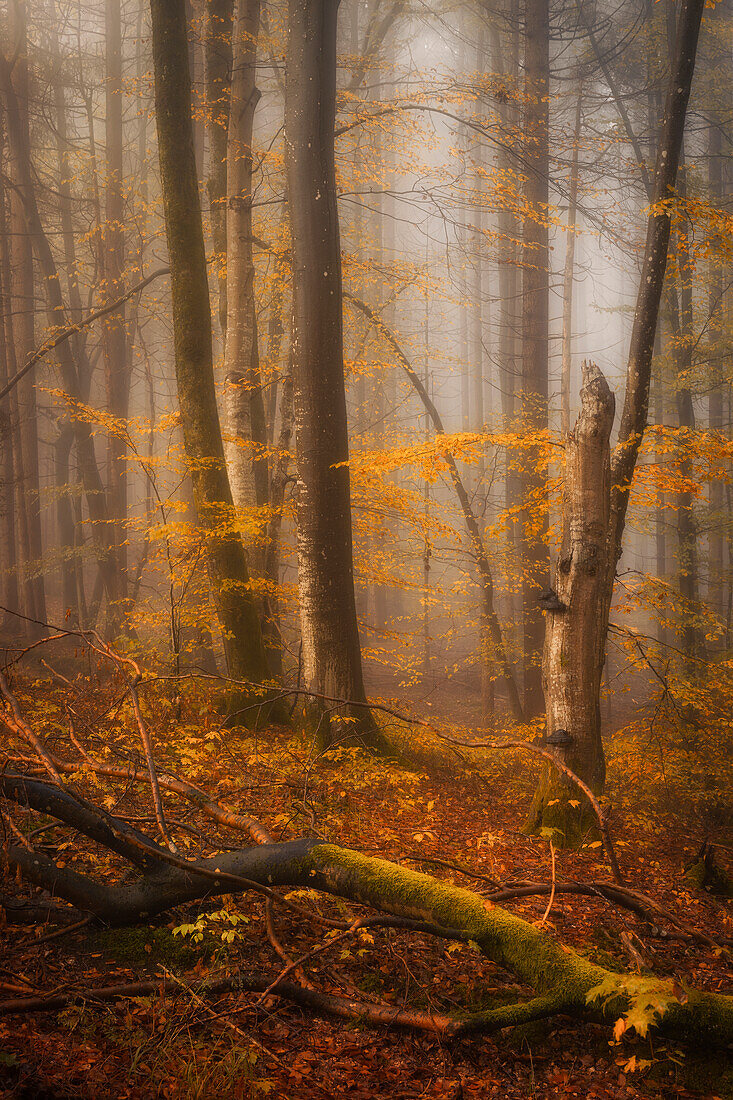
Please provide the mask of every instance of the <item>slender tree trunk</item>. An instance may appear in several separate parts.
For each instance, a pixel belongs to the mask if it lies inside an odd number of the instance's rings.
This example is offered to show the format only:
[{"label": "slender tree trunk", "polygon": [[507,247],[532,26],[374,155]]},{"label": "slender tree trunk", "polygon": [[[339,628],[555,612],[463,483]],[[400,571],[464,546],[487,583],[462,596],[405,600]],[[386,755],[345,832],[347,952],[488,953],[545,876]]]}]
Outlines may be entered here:
[{"label": "slender tree trunk", "polygon": [[277,445],[277,458],[271,479],[270,500],[270,519],[268,524],[265,563],[265,575],[267,582],[267,594],[265,602],[265,613],[267,624],[267,634],[268,654],[273,671],[280,677],[283,670],[284,647],[282,638],[279,596],[281,553],[281,534],[285,497],[290,461],[290,449],[293,426],[293,404],[292,369],[289,369],[283,381],[281,405],[280,430]]},{"label": "slender tree trunk", "polygon": [[[315,0],[307,5],[290,0],[287,54],[287,88],[285,118],[286,163],[293,246],[294,296],[293,333],[293,385],[298,479],[296,490],[300,602],[304,670],[307,686],[315,691],[363,705],[365,698],[354,588],[348,437],[343,355],[342,282],[333,140],[336,96],[336,41],[338,0]],[[353,719],[360,734],[375,747],[380,740],[371,712],[362,705],[342,707],[341,715]],[[325,746],[337,736],[323,707],[317,725],[318,741]]]},{"label": "slender tree trunk", "polygon": [[562,349],[561,388],[561,426],[563,434],[570,432],[570,407],[572,364],[572,317],[578,185],[579,179],[579,151],[583,89],[581,81],[578,89],[569,188],[565,265],[563,285]]},{"label": "slender tree trunk", "polygon": [[[497,213],[498,247],[498,377],[502,415],[505,428],[512,430],[517,414],[517,398],[522,366],[519,354],[520,302],[519,258],[517,245],[521,232],[515,209],[508,202],[501,204]],[[514,136],[519,123],[517,106],[519,33],[514,29],[503,39],[495,23],[491,32],[492,69],[505,82],[496,107],[502,131],[502,139],[497,151],[497,167],[503,178],[510,180],[516,175],[516,163],[512,153]],[[506,447],[504,458],[504,507],[507,512],[520,502],[522,489],[517,455]],[[506,521],[508,565],[519,573],[520,566],[516,559],[519,546],[519,524],[513,518]],[[521,626],[522,594],[508,593],[506,623],[515,622]],[[519,633],[515,630],[513,635],[516,643]]]},{"label": "slender tree trunk", "polygon": [[[18,578],[16,531],[16,475],[13,452],[12,395],[8,395],[0,404],[0,593],[3,605],[8,611],[2,613],[3,638],[20,633],[21,621],[13,616],[21,611]],[[3,180],[0,174],[0,247],[3,253],[0,265],[0,386],[4,385],[15,372],[15,363],[10,344],[6,337],[6,332],[13,338],[9,322],[9,303],[6,282],[6,274],[9,269],[6,253],[8,242],[5,193]]]},{"label": "slender tree trunk", "polygon": [[[35,372],[30,372],[17,387],[18,424],[23,473],[23,489],[28,559],[23,563],[25,574],[25,612],[31,619],[46,622],[46,601],[42,559],[41,500],[39,474],[38,427],[35,381]],[[25,223],[22,196],[14,188],[10,194],[12,275],[11,296],[15,357],[17,363],[21,366],[35,349],[35,296],[32,243]],[[27,40],[27,8],[25,0],[11,0],[9,8],[9,37],[15,56],[15,63],[9,77],[17,106],[18,121],[25,143],[29,141],[28,105],[29,101]],[[11,140],[11,171],[16,186],[21,183],[23,167],[19,162],[17,151]],[[29,625],[30,633],[38,633],[39,628]]]},{"label": "slender tree trunk", "polygon": [[[693,366],[693,321],[692,272],[688,237],[689,227],[678,227],[675,243],[679,276],[679,321],[677,337],[674,344],[674,355],[676,371],[676,400],[679,426],[683,435],[680,473],[684,484],[689,484],[693,475],[687,435],[695,428],[695,415],[691,389],[691,377]],[[677,495],[677,524],[679,563],[679,590],[683,599],[682,618],[682,646],[689,663],[696,656],[704,654],[704,645],[699,628],[694,624],[695,607],[699,598],[697,525],[693,507],[693,495],[690,489],[684,487]],[[686,196],[686,166],[680,169],[679,194]]]},{"label": "slender tree trunk", "polygon": [[[124,208],[123,198],[122,41],[121,0],[106,0],[106,151],[107,169],[105,193],[104,260],[104,284],[107,301],[115,301],[123,292],[123,278],[125,261]],[[118,577],[119,598],[125,599],[127,587],[127,519],[128,511],[127,444],[121,431],[111,431],[108,437],[108,495],[111,524],[111,539]],[[112,416],[124,423],[128,416],[130,380],[124,305],[104,318],[103,326],[107,407]]]},{"label": "slender tree trunk", "polygon": [[229,88],[232,75],[232,40],[233,0],[208,0],[205,48],[207,121],[209,131],[209,173],[207,187],[209,200],[212,238],[218,271],[218,312],[221,331],[225,337],[227,322],[227,294],[226,271],[227,249],[226,221],[227,199],[227,139],[229,119]]},{"label": "slender tree trunk", "polygon": [[[61,293],[60,279],[53,255],[40,218],[33,182],[29,147],[7,59],[0,55],[0,85],[5,102],[10,142],[19,175],[19,194],[22,198],[22,209],[28,237],[33,243],[42,273],[49,324],[64,329],[68,323]],[[73,422],[76,438],[77,459],[83,481],[97,556],[109,605],[119,607],[119,576],[115,557],[111,552],[109,542],[109,516],[105,494],[96,460],[93,435],[89,424],[75,418]],[[64,341],[57,345],[56,353],[64,387],[74,400],[84,400],[85,386],[79,379],[89,379],[92,370],[87,362],[75,363],[72,341]]]},{"label": "slender tree trunk", "polygon": [[[225,361],[225,419],[229,440],[227,451],[229,475],[235,506],[239,508],[267,505],[268,473],[266,455],[267,433],[260,373],[252,234],[252,184],[253,154],[252,149],[254,114],[260,94],[256,86],[257,43],[260,19],[260,0],[236,0],[233,28],[233,56],[227,151],[227,199],[226,222],[227,256],[227,315]],[[262,553],[259,549],[255,555],[261,562]]]},{"label": "slender tree trunk", "polygon": [[[236,528],[217,410],[213,371],[211,317],[191,115],[191,89],[188,65],[185,0],[151,0],[156,109],[161,177],[171,273],[176,375],[185,449],[190,466],[198,521],[206,534],[205,550],[213,598],[223,634],[229,675],[259,685],[267,678],[268,669],[250,584],[245,551]],[[242,695],[251,702],[251,693],[245,690]],[[256,710],[242,716],[255,718]]]},{"label": "slender tree trunk", "polygon": [[[80,624],[78,594],[83,581],[83,570],[76,551],[76,527],[71,500],[70,457],[73,444],[73,431],[66,416],[59,419],[59,434],[54,445],[56,503],[57,525],[61,558],[62,597],[64,614],[74,626]],[[80,291],[72,208],[71,180],[72,172],[69,156],[66,107],[62,75],[57,73],[54,80],[54,97],[57,142],[59,209],[63,241],[64,264],[67,282],[70,320],[76,325],[81,321],[83,313]],[[51,21],[50,39],[52,56],[59,58],[60,54],[55,24]],[[80,358],[80,351],[85,342],[85,333],[78,333],[73,338],[77,363]]]},{"label": "slender tree trunk", "polygon": [[[667,520],[666,495],[663,491],[659,493],[655,513],[655,573],[661,584],[667,581]],[[664,343],[662,336],[664,329],[664,315],[659,320],[655,342],[654,356],[658,365],[653,381],[653,406],[654,422],[659,425],[665,425],[665,382],[661,350]],[[659,621],[657,634],[659,642],[663,644],[667,642],[667,630],[664,621]],[[665,619],[670,610],[664,605],[661,609],[661,619]],[[657,461],[664,461],[661,455]]]},{"label": "slender tree trunk", "polygon": [[[724,388],[721,366],[723,353],[722,340],[723,284],[721,259],[715,256],[711,259],[709,302],[709,338],[711,362],[711,378],[708,402],[708,422],[710,430],[723,434],[724,424]],[[710,485],[710,529],[708,550],[709,558],[709,600],[715,613],[721,618],[725,613],[725,606],[723,573],[725,562],[725,494],[723,481],[713,480]],[[709,199],[717,208],[723,204],[722,166],[723,162],[722,131],[722,120],[714,118],[708,126],[708,181]]]},{"label": "slender tree trunk", "polygon": [[[523,227],[522,409],[525,429],[533,434],[548,427],[549,270],[550,259],[547,221],[549,193],[549,0],[525,0],[525,89],[524,128],[525,194],[527,209]],[[548,514],[546,505],[540,504],[546,472],[525,464],[522,489],[525,505],[533,514],[525,513],[521,546],[524,650],[524,710],[528,717],[538,714],[542,706],[540,657],[544,632],[538,597],[549,584],[549,552],[547,544]]]}]

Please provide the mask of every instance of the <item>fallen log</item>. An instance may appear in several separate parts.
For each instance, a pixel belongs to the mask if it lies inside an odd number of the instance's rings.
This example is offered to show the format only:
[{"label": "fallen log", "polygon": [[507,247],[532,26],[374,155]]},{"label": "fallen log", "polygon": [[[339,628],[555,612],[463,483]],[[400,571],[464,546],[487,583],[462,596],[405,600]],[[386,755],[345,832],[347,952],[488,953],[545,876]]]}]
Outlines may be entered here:
[{"label": "fallen log", "polygon": [[[601,1023],[625,1016],[681,1040],[725,1046],[733,1042],[733,997],[690,989],[683,991],[672,983],[616,974],[592,963],[541,930],[474,893],[404,867],[314,839],[304,839],[224,853],[208,859],[184,861],[149,841],[138,880],[112,886],[57,864],[47,856],[20,845],[10,845],[5,853],[9,863],[26,878],[111,924],[132,924],[191,900],[256,888],[271,895],[276,886],[313,889],[399,917],[437,927],[451,935],[474,942],[486,957],[509,970],[538,993],[534,1001],[505,1008],[501,1017],[506,1027],[538,1011],[542,1016],[564,1014]],[[77,815],[73,795],[65,800],[51,784],[7,775],[0,776],[0,787],[8,798],[47,813],[56,795],[53,812],[100,843],[107,830],[122,841],[113,849],[126,856],[142,834],[100,812],[104,826],[89,820],[91,804],[84,802]]]}]

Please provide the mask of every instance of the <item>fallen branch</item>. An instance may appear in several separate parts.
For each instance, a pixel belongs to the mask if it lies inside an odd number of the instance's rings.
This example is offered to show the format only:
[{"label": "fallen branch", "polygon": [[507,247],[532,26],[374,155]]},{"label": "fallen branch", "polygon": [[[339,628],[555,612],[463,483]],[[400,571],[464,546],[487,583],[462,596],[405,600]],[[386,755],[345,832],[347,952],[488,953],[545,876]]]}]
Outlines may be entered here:
[{"label": "fallen branch", "polygon": [[[316,840],[300,840],[225,853],[204,860],[184,861],[150,843],[162,865],[144,873],[140,881],[109,886],[55,863],[43,855],[12,845],[7,848],[8,862],[30,880],[111,923],[133,923],[188,901],[251,888],[272,895],[272,887],[316,889],[400,918],[440,927],[446,935],[473,941],[486,957],[516,974],[520,981],[535,988],[538,996],[531,1002],[472,1016],[452,1028],[432,1016],[430,1027],[447,1035],[467,1030],[494,1030],[517,1022],[561,1013],[600,1022],[617,1020],[634,1000],[630,976],[617,975],[584,959],[543,931],[475,894],[401,866]],[[660,980],[661,1006],[655,1024],[666,1034],[688,1041],[722,1044],[733,1042],[733,997],[687,990],[683,1002],[677,999],[673,983]],[[367,1020],[377,1014],[381,1023],[404,1021],[405,1026],[426,1026],[424,1013],[419,1023],[389,1008],[368,1009]],[[297,987],[297,1002],[317,1009],[329,995]],[[63,793],[46,783],[25,780],[37,798]],[[612,994],[599,1000],[599,990],[610,985]],[[332,1010],[341,1015],[345,1008],[342,1000]]]},{"label": "fallen branch", "polygon": [[515,740],[496,742],[467,742],[449,737],[443,734],[437,734],[439,738],[447,743],[465,748],[507,749],[528,751],[547,759],[566,775],[587,798],[598,821],[603,846],[609,861],[615,882],[621,886],[625,885],[618,862],[608,826],[606,815],[592,791],[585,782],[572,771],[554,752],[532,742]]}]

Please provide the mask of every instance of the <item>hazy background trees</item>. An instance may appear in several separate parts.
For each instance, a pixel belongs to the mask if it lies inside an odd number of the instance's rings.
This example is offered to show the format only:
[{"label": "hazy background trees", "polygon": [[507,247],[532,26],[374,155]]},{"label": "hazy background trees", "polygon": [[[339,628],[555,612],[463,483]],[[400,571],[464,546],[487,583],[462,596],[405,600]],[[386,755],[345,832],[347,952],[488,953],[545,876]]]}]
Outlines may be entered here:
[{"label": "hazy background trees", "polygon": [[[352,0],[306,7],[336,25],[335,71],[313,57],[314,79],[334,81],[334,151],[311,149],[322,170],[334,155],[336,206],[326,176],[299,177],[287,133],[304,135],[287,32],[306,5],[244,0],[191,1],[186,10],[186,58],[191,75],[192,148],[174,138],[166,155],[164,128],[155,119],[150,7],[135,0],[11,2],[2,17],[0,429],[3,643],[12,645],[66,619],[142,646],[163,665],[215,668],[256,682],[274,677],[361,704],[367,694],[429,703],[468,725],[504,726],[511,713],[542,713],[541,657],[546,613],[540,604],[559,550],[564,441],[578,411],[583,359],[596,362],[621,400],[678,5],[443,2],[424,7],[401,0]],[[733,609],[730,560],[730,151],[731,127],[730,4],[724,0],[705,16],[672,220],[671,253],[654,356],[650,420],[634,482],[614,599],[607,679],[613,695],[612,726],[629,714],[624,687],[643,698],[664,682],[698,705],[702,670],[723,676]],[[297,512],[300,516],[301,582],[320,570],[321,610],[298,598]],[[295,486],[314,462],[324,480],[310,512]],[[171,218],[186,176],[179,255],[171,242]],[[317,660],[313,629],[331,616]],[[71,327],[75,330],[36,360],[32,356]],[[310,524],[319,536],[308,551],[301,537]],[[200,207],[202,238],[188,216]]]}]

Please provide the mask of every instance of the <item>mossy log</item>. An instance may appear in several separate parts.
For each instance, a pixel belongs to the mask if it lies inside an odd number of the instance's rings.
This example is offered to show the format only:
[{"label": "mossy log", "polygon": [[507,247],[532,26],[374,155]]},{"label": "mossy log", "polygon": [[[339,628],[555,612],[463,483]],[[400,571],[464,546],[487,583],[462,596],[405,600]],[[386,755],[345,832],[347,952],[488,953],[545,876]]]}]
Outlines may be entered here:
[{"label": "mossy log", "polygon": [[[86,802],[78,814],[73,797],[63,798],[51,785],[19,776],[0,776],[0,786],[7,797],[59,818],[127,858],[138,843],[147,849],[140,879],[127,885],[108,885],[57,864],[47,856],[19,846],[9,846],[6,857],[26,878],[112,925],[133,924],[182,903],[213,895],[257,889],[271,893],[273,886],[310,888],[399,917],[425,922],[454,938],[473,941],[486,957],[509,970],[538,994],[534,1000],[521,1004],[473,1016],[459,1028],[491,1030],[560,1013],[600,1022],[612,1021],[625,1014],[634,998],[634,977],[625,978],[592,963],[535,926],[467,890],[388,861],[309,838],[226,853],[192,863],[170,855],[127,824],[95,808],[99,821],[91,822],[92,809]],[[733,1043],[733,998],[689,989],[680,1001],[671,984],[659,981],[655,988],[660,1007],[653,1022],[659,1030],[678,1039],[718,1045]],[[605,984],[605,999],[593,994]]]}]

